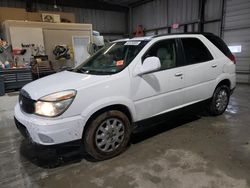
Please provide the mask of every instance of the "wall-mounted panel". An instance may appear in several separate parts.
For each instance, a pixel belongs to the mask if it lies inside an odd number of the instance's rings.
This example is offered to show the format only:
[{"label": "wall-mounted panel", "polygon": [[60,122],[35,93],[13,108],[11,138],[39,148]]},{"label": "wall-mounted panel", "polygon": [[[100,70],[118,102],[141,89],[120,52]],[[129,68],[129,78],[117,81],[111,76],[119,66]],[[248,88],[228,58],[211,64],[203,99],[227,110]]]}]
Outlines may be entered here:
[{"label": "wall-mounted panel", "polygon": [[168,0],[168,2],[169,22],[168,22],[170,25],[174,23],[180,23],[178,24],[193,22],[198,20],[199,12],[199,0],[173,0]]},{"label": "wall-mounted panel", "polygon": [[204,32],[208,32],[213,33],[218,36],[220,36],[221,28],[221,22],[219,21],[217,22],[213,22],[204,24]]},{"label": "wall-mounted panel", "polygon": [[250,27],[249,22],[250,24],[250,1],[248,0],[227,0],[226,2],[225,21],[225,26],[224,24],[225,30],[232,29],[236,29],[244,27]]},{"label": "wall-mounted panel", "polygon": [[237,77],[237,81],[240,82],[250,83],[250,23],[250,1],[248,0],[228,0],[226,1],[225,12],[225,17],[223,31],[223,36],[226,43],[233,46],[235,45],[240,46],[242,51],[239,53],[235,53],[237,62],[236,65]]},{"label": "wall-mounted panel", "polygon": [[90,23],[93,25],[93,29],[101,32],[108,33],[126,33],[127,24],[126,21],[126,13],[122,12],[106,11],[101,10],[83,9],[76,9],[77,16],[79,16],[79,22],[82,23]]},{"label": "wall-mounted panel", "polygon": [[[10,35],[12,36],[11,41],[12,47],[13,49],[17,48],[18,49],[22,49],[22,44],[25,45],[35,44],[44,48],[44,45],[43,32],[42,28],[23,27],[22,27],[10,27]],[[29,33],[29,35],[26,34]]]},{"label": "wall-mounted panel", "polygon": [[141,25],[147,30],[161,28],[169,26],[173,24],[174,23],[178,23],[180,24],[193,22],[198,21],[199,9],[199,0],[174,0],[176,1],[170,0],[154,0],[133,8],[132,9],[132,25],[133,31],[136,29],[137,25]]},{"label": "wall-mounted panel", "polygon": [[206,0],[205,7],[205,13],[204,17],[205,21],[207,21],[219,19],[221,18],[222,12],[223,0]]},{"label": "wall-mounted panel", "polygon": [[[226,31],[224,34],[224,39],[227,44],[231,46],[241,46],[241,50],[243,50],[239,53],[235,53],[237,61],[236,65],[236,69],[239,74],[243,74],[242,73],[246,76],[245,74],[248,73],[249,76],[250,70],[250,37],[249,35],[250,31],[250,27],[249,29],[235,30]],[[244,82],[249,82],[250,80],[240,80]]]},{"label": "wall-mounted panel", "polygon": [[165,0],[154,0],[156,1],[151,1],[149,2],[133,8],[132,11],[132,27],[134,32],[136,28],[139,25],[143,25],[143,26],[146,30],[151,29],[167,26],[168,15],[167,14],[167,1]]}]

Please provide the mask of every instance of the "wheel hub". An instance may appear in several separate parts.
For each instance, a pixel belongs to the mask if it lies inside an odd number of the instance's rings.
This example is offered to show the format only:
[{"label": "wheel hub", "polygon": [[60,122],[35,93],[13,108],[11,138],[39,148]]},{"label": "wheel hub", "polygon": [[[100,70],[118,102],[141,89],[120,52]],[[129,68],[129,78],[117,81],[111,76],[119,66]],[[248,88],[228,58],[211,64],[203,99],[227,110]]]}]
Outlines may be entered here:
[{"label": "wheel hub", "polygon": [[110,143],[115,141],[116,133],[114,129],[113,129],[107,133],[107,138]]},{"label": "wheel hub", "polygon": [[95,137],[95,142],[98,149],[104,152],[111,152],[118,148],[120,146],[124,139],[124,125],[122,121],[116,118],[109,118],[101,123],[96,132]]},{"label": "wheel hub", "polygon": [[217,96],[216,103],[216,107],[218,111],[222,111],[227,107],[228,101],[228,95],[226,91],[225,90],[221,90],[218,94]]}]

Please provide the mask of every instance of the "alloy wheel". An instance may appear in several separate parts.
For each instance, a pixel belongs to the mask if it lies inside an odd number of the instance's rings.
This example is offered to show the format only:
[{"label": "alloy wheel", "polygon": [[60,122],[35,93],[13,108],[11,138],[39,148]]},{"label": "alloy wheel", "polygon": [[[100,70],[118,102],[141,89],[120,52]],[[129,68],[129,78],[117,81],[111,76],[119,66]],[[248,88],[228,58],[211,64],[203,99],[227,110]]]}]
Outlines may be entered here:
[{"label": "alloy wheel", "polygon": [[124,139],[125,129],[124,125],[122,121],[116,118],[109,118],[104,121],[101,124],[98,128],[95,135],[95,143],[97,148],[103,152],[111,152],[115,150],[120,146]]}]

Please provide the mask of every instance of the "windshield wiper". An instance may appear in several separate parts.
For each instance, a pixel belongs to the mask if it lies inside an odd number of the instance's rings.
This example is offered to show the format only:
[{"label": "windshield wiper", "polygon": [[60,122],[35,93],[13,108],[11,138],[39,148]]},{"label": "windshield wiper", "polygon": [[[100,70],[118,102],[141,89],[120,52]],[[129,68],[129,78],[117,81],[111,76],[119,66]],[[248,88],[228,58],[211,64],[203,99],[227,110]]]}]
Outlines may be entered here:
[{"label": "windshield wiper", "polygon": [[96,73],[99,74],[97,73],[102,74],[113,74],[114,72],[113,71],[109,71],[101,69],[92,69],[85,67],[83,67],[79,69],[78,68],[77,72],[86,73],[84,74],[89,74],[93,73],[94,74]]},{"label": "windshield wiper", "polygon": [[75,72],[88,74],[90,70],[85,68],[77,68],[79,69],[75,69]]}]

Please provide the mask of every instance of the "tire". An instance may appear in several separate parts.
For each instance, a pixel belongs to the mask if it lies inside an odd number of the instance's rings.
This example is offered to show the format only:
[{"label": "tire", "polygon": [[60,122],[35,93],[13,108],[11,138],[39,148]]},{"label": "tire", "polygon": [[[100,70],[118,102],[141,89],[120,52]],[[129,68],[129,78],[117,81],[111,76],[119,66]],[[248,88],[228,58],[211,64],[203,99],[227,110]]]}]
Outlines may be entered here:
[{"label": "tire", "polygon": [[114,157],[122,153],[126,149],[130,139],[131,131],[131,125],[129,120],[127,116],[123,113],[119,111],[115,110],[111,110],[103,113],[94,118],[87,127],[84,133],[83,137],[84,147],[86,152],[97,161],[104,160]]},{"label": "tire", "polygon": [[230,91],[229,87],[225,85],[220,85],[222,86],[218,86],[215,90],[212,98],[208,108],[210,115],[215,116],[217,116],[223,114],[225,111],[229,102],[230,96]]}]

